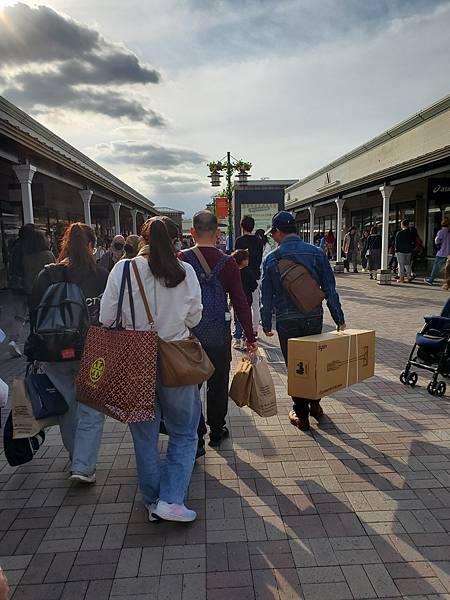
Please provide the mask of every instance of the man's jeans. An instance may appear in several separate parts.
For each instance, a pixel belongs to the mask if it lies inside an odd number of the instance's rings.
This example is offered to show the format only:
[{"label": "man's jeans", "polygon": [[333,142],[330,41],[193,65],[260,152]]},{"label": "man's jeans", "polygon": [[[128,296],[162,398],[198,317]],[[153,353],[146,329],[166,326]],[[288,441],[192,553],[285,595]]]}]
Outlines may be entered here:
[{"label": "man's jeans", "polygon": [[399,277],[405,277],[405,273],[408,278],[411,278],[411,261],[412,253],[407,253],[397,252],[396,254],[398,262],[398,273]]},{"label": "man's jeans", "polygon": [[345,262],[345,266],[348,271],[350,268],[350,263],[354,264],[353,265],[353,270],[355,271],[357,270],[358,258],[358,251],[356,250],[349,250],[346,257]]},{"label": "man's jeans", "polygon": [[[309,318],[299,318],[277,321],[276,328],[278,333],[281,350],[283,354],[286,365],[288,364],[288,339],[296,337],[301,337],[311,335],[320,334],[322,330],[323,316]],[[316,401],[312,401],[299,397],[292,397],[294,405],[293,408],[298,417],[308,417],[310,404],[316,402],[320,402],[320,400]]]},{"label": "man's jeans", "polygon": [[447,260],[447,257],[444,257],[436,256],[434,260],[431,274],[428,280],[431,283],[435,282],[434,281],[438,276],[444,265]]},{"label": "man's jeans", "polygon": [[71,472],[89,475],[95,472],[101,441],[105,416],[101,413],[92,408],[77,402],[75,396],[75,381],[79,371],[79,361],[72,361],[64,363],[44,363],[44,370],[56,388],[62,394],[70,409],[59,417],[59,425],[63,443],[71,458]]},{"label": "man's jeans", "polygon": [[236,312],[234,312],[234,325],[233,338],[236,340],[242,340],[243,336],[243,330],[242,326],[237,317]]},{"label": "man's jeans", "polygon": [[252,318],[253,330],[256,334],[258,332],[260,320],[260,287],[261,283],[258,279],[258,287],[252,293],[252,307],[251,305],[252,313]]},{"label": "man's jeans", "polygon": [[[134,444],[140,489],[146,506],[161,500],[168,503],[183,504],[186,496],[194,465],[198,442],[197,429],[199,422],[201,406],[198,386],[194,385],[177,387],[166,387],[157,382],[155,406],[155,420],[129,424]],[[164,424],[169,437],[166,459],[165,463],[161,465],[158,445],[161,416],[164,415]]]}]

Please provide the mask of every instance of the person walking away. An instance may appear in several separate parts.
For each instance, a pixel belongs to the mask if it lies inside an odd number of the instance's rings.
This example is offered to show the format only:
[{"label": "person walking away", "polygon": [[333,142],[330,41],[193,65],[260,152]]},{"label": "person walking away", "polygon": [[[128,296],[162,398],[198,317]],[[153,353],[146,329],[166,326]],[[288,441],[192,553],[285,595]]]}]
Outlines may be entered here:
[{"label": "person walking away", "polygon": [[[251,308],[251,306],[253,301],[252,294],[258,286],[258,283],[253,272],[249,267],[249,255],[248,250],[235,250],[231,255],[236,262],[240,270],[242,287],[248,303]],[[233,348],[239,350],[245,350],[245,345],[242,340],[243,332],[242,327],[235,313],[234,318],[235,327],[233,335],[234,340]]]},{"label": "person walking away", "polygon": [[263,245],[261,239],[252,233],[255,226],[255,221],[252,216],[245,215],[241,221],[241,228],[244,234],[235,240],[235,250],[240,249],[247,249],[249,253],[249,268],[253,271],[258,283],[258,288],[253,292],[252,309],[252,314],[253,330],[257,339],[260,320],[260,303],[259,284],[261,276],[261,268],[263,249]]},{"label": "person walking away", "polygon": [[114,266],[123,256],[125,241],[124,237],[121,235],[116,235],[113,240],[109,249],[105,253],[99,261],[99,265],[104,268],[109,272],[111,271]]},{"label": "person walking away", "polygon": [[[228,394],[231,357],[231,334],[230,325],[231,317],[228,306],[227,295],[228,293],[238,319],[243,328],[246,339],[246,347],[249,352],[257,351],[251,316],[251,311],[243,290],[239,270],[235,260],[215,247],[218,226],[217,217],[209,211],[203,210],[194,215],[191,233],[196,243],[194,247],[181,253],[182,259],[193,266],[201,286],[203,310],[202,319],[193,332],[201,343],[215,368],[215,372],[207,383],[207,422],[210,428],[210,447],[218,447],[230,434],[225,426],[228,407]],[[200,422],[199,431],[203,428]]]},{"label": "person walking away", "polygon": [[396,236],[399,230],[397,229],[389,239],[389,254],[391,257],[388,264],[388,268],[392,273],[396,274],[396,278],[398,278],[398,273],[397,275],[398,267],[398,262],[395,251],[395,244]]},{"label": "person walking away", "polygon": [[361,258],[362,272],[365,272],[367,268],[368,262],[368,254],[367,256],[368,245],[367,247],[368,242],[369,232],[365,228],[362,233],[361,242]]},{"label": "person walking away", "polygon": [[256,230],[255,235],[262,241],[263,247],[262,258],[262,262],[263,262],[265,258],[272,250],[272,248],[269,242],[268,238],[263,229],[260,229]]},{"label": "person walking away", "polygon": [[[134,444],[140,489],[151,520],[160,519],[184,522],[193,521],[197,514],[184,505],[197,451],[197,429],[199,422],[201,407],[198,385],[171,387],[163,386],[158,373],[156,383],[155,420],[129,424]],[[161,217],[153,217],[144,223],[141,234],[148,247],[146,255],[140,254],[134,259],[159,337],[166,341],[177,341],[189,338],[191,330],[200,322],[202,314],[201,291],[194,269],[177,258],[174,252],[173,244]],[[103,324],[110,327],[115,321],[125,260],[120,262],[112,270],[101,302],[100,317]],[[149,331],[150,325],[133,267],[131,277],[136,329]],[[165,465],[161,464],[158,443],[162,414],[169,439]],[[122,316],[123,327],[130,329],[134,327],[128,298],[125,294]]]},{"label": "person walking away", "polygon": [[[278,245],[278,249],[270,253],[266,259],[263,266],[261,315],[263,330],[266,336],[273,336],[272,327],[272,312],[275,307],[277,333],[286,365],[288,364],[288,342],[290,338],[307,336],[322,333],[323,311],[321,304],[307,314],[301,313],[281,282],[278,264],[280,257],[291,260],[304,266],[324,292],[331,315],[339,330],[345,329],[345,320],[335,285],[335,278],[328,259],[320,249],[310,244],[303,242],[296,232],[295,220],[289,212],[281,211],[273,217],[271,235]],[[318,399],[314,401],[299,397],[293,397],[293,408],[289,414],[290,423],[304,432],[310,429],[309,415],[313,416],[318,422],[323,415],[323,410]]]},{"label": "person walking away", "polygon": [[327,256],[329,260],[334,260],[335,256],[335,251],[336,239],[332,230],[330,229],[327,233],[325,237],[326,251]]},{"label": "person walking away", "polygon": [[433,264],[432,270],[430,276],[423,281],[429,285],[433,285],[434,281],[438,276],[450,254],[450,238],[449,219],[445,216],[441,223],[441,228],[438,232],[435,238],[435,244],[437,248],[437,252]]},{"label": "person walking away", "polygon": [[[80,361],[68,359],[63,362],[43,362],[43,370],[64,398],[70,409],[58,419],[63,443],[69,454],[71,461],[71,480],[81,483],[94,483],[96,466],[103,431],[104,415],[92,408],[77,402],[75,396],[75,382],[79,371]],[[69,282],[77,284],[81,289],[86,300],[91,325],[99,325],[100,302],[108,277],[108,272],[95,262],[94,251],[96,240],[93,228],[83,223],[74,223],[65,230],[57,263],[46,268],[40,273],[33,288],[30,300],[30,321],[33,329],[34,313],[48,288],[56,282]]]},{"label": "person walking away", "polygon": [[12,357],[22,357],[22,352],[18,345],[22,330],[27,318],[29,301],[33,285],[37,277],[44,266],[55,262],[55,257],[49,249],[48,241],[43,231],[31,223],[21,227],[17,238],[12,249],[8,273],[8,285],[11,290],[14,310],[14,319],[9,330],[9,352]]},{"label": "person walking away", "polygon": [[347,233],[344,238],[343,247],[343,252],[346,254],[345,267],[348,273],[350,270],[350,263],[354,264],[353,265],[353,272],[356,273],[358,272],[357,268],[358,262],[358,256],[360,248],[360,242],[356,227],[352,225],[350,229]]},{"label": "person walking away", "polygon": [[371,280],[374,280],[374,273],[375,275],[375,280],[377,271],[381,268],[381,258],[382,238],[378,231],[377,226],[373,226],[367,239],[366,245],[367,249],[366,251],[367,255],[368,268]]},{"label": "person walking away", "polygon": [[411,264],[411,275],[413,281],[416,277],[416,266],[424,251],[424,245],[416,227],[411,226],[410,228],[415,238],[415,245],[414,249],[412,253]]},{"label": "person walking away", "polygon": [[415,237],[409,226],[409,221],[405,219],[401,224],[401,229],[397,234],[395,240],[395,247],[398,264],[398,269],[399,281],[400,283],[412,281],[411,274],[411,263],[412,253],[415,247]]},{"label": "person walking away", "polygon": [[125,242],[124,249],[124,253],[123,258],[130,259],[134,258],[138,254],[140,238],[138,235],[131,234],[127,238]]}]

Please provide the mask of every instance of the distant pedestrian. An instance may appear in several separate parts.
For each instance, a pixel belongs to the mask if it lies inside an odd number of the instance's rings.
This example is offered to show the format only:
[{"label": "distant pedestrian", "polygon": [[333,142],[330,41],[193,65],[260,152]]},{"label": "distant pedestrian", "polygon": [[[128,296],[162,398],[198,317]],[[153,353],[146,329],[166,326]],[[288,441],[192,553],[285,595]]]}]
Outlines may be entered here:
[{"label": "distant pedestrian", "polygon": [[[235,250],[231,255],[234,259],[239,267],[243,291],[247,299],[249,306],[251,306],[253,300],[252,295],[258,286],[258,282],[253,271],[249,268],[249,255],[248,250],[241,249],[239,250]],[[233,335],[234,340],[233,349],[244,350],[246,345],[243,342],[243,330],[235,312],[234,317],[235,328]]]},{"label": "distant pedestrian", "polygon": [[441,224],[441,228],[438,232],[435,238],[435,244],[437,248],[437,252],[434,261],[430,277],[425,279],[425,283],[429,285],[433,285],[434,281],[438,276],[450,254],[450,236],[449,219],[445,216]]},{"label": "distant pedestrian", "polygon": [[[80,360],[67,359],[62,362],[44,362],[44,371],[65,400],[70,409],[59,418],[59,425],[64,446],[67,450],[71,459],[71,480],[81,483],[94,483],[97,459],[103,430],[104,416],[93,408],[77,402],[75,396],[75,381],[79,372]],[[64,234],[57,263],[48,267],[41,272],[35,283],[30,300],[30,318],[32,331],[35,317],[35,310],[49,287],[54,283],[67,281],[79,285],[84,295],[89,310],[90,324],[99,325],[100,302],[108,277],[108,272],[96,263],[94,258],[95,234],[91,227],[82,223],[74,223],[67,228]]]},{"label": "distant pedestrian", "polygon": [[396,255],[398,262],[398,269],[399,281],[400,283],[412,281],[411,272],[411,263],[412,253],[415,247],[415,233],[410,229],[409,222],[406,218],[401,224],[401,229],[397,234],[395,240],[395,245]]},{"label": "distant pedestrian", "polygon": [[127,237],[125,242],[124,249],[123,258],[130,259],[134,258],[137,254],[139,249],[139,245],[140,237],[137,235],[132,234]]},{"label": "distant pedestrian", "polygon": [[99,265],[104,268],[109,272],[111,271],[114,266],[123,256],[125,241],[124,237],[121,235],[116,235],[113,240],[109,249],[102,257],[99,261]]},{"label": "distant pedestrian", "polygon": [[18,237],[13,246],[9,262],[8,277],[8,286],[12,293],[14,319],[9,329],[9,350],[12,357],[22,357],[22,352],[18,345],[19,339],[28,314],[28,305],[34,282],[44,266],[55,262],[55,257],[49,249],[48,240],[43,231],[33,224],[25,224],[19,231]]},{"label": "distant pedestrian", "polygon": [[330,229],[327,233],[325,237],[326,251],[327,256],[330,260],[334,260],[335,256],[335,252],[336,240],[335,236],[332,230]]},{"label": "distant pedestrian", "polygon": [[389,241],[389,250],[388,252],[391,257],[388,264],[388,268],[392,273],[397,274],[398,266],[398,261],[396,256],[395,247],[395,242],[396,236],[399,230],[397,228],[394,233],[390,236]]},{"label": "distant pedestrian", "polygon": [[343,246],[343,250],[346,256],[345,261],[345,267],[348,273],[350,270],[350,264],[354,265],[353,266],[353,272],[357,273],[358,260],[360,249],[360,239],[355,226],[351,226],[348,232],[344,237]]},{"label": "distant pedestrian", "polygon": [[227,294],[229,295],[238,319],[245,333],[247,350],[252,352],[256,350],[255,338],[252,325],[251,312],[247,299],[243,291],[239,269],[234,259],[215,247],[218,227],[217,217],[209,211],[203,210],[194,215],[191,233],[197,244],[193,248],[182,252],[183,259],[194,267],[201,287],[203,309],[202,318],[197,327],[193,328],[193,332],[201,342],[215,368],[215,372],[207,383],[207,421],[210,428],[210,446],[217,447],[230,435],[225,425],[228,406],[228,394],[231,357],[231,316],[228,306]]},{"label": "distant pedestrian", "polygon": [[[277,330],[281,349],[286,363],[288,363],[288,342],[290,338],[307,336],[321,333],[323,321],[323,309],[321,303],[309,313],[301,313],[286,289],[282,286],[278,264],[280,259],[285,258],[304,266],[324,293],[332,317],[339,329],[345,329],[345,320],[335,285],[335,278],[329,262],[323,252],[313,245],[303,242],[296,232],[295,220],[290,213],[282,211],[273,217],[271,232],[272,237],[279,245],[278,249],[271,252],[265,260],[263,269],[261,314],[264,333],[268,336],[272,336],[272,313],[275,308]],[[289,414],[290,423],[304,432],[310,429],[309,414],[318,420],[323,416],[320,400],[310,400],[299,397],[293,397],[293,407]]]},{"label": "distant pedestrian", "polygon": [[255,221],[252,216],[246,215],[241,219],[241,227],[243,235],[235,239],[235,249],[247,249],[249,253],[249,268],[253,271],[258,283],[258,288],[253,292],[252,309],[252,319],[254,335],[257,338],[260,319],[260,305],[259,284],[261,276],[261,267],[263,251],[263,244],[260,238],[253,233],[255,225]]},{"label": "distant pedestrian", "polygon": [[367,246],[369,234],[369,231],[365,228],[362,233],[361,240],[361,258],[362,272],[365,272],[367,268],[368,263]]},{"label": "distant pedestrian", "polygon": [[[198,385],[171,387],[163,386],[157,377],[155,416],[153,421],[130,423],[129,427],[133,438],[140,489],[151,521],[158,519],[185,522],[193,521],[197,514],[184,505],[194,464],[197,447],[197,430],[201,409]],[[141,233],[148,251],[137,256],[134,260],[142,280],[144,290],[159,337],[166,341],[177,341],[189,338],[190,332],[199,322],[202,315],[201,292],[195,271],[190,265],[182,263],[175,255],[173,244],[161,217],[153,217],[144,223]],[[103,324],[108,327],[115,321],[120,288],[125,261],[121,261],[112,269],[101,305],[100,315]],[[133,320],[137,330],[147,330],[151,327],[134,272],[130,268],[135,315],[133,319],[128,299],[124,300],[122,315],[123,326],[128,329],[133,328]],[[165,417],[164,424],[169,440],[165,464],[161,462],[158,444],[161,416]]]},{"label": "distant pedestrian", "polygon": [[368,268],[370,275],[370,280],[374,279],[374,275],[381,267],[381,257],[382,239],[380,234],[379,234],[377,226],[373,226],[367,239],[366,250],[367,259],[368,263]]},{"label": "distant pedestrian", "polygon": [[261,240],[263,244],[262,261],[264,261],[265,257],[272,251],[272,247],[264,230],[263,229],[260,229],[256,230],[255,235]]}]

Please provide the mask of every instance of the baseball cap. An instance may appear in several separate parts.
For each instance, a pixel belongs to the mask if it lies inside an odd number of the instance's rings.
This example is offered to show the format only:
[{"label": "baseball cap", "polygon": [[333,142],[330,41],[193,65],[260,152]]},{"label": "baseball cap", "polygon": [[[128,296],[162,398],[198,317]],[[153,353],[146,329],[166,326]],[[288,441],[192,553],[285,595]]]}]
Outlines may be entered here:
[{"label": "baseball cap", "polygon": [[272,224],[270,228],[265,232],[265,235],[268,235],[277,229],[283,232],[283,229],[290,228],[296,225],[295,219],[292,214],[286,211],[281,211],[272,217]]}]

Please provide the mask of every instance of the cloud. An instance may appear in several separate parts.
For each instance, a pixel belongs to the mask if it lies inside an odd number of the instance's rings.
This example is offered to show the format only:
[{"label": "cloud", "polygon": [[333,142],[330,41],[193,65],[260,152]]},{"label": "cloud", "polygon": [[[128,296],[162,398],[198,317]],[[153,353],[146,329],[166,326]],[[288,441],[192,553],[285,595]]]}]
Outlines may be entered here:
[{"label": "cloud", "polygon": [[202,192],[209,191],[210,187],[206,179],[196,175],[185,175],[181,173],[169,174],[165,174],[149,173],[145,178],[152,190],[152,194],[156,195],[189,194],[196,192]]},{"label": "cloud", "polygon": [[96,31],[45,6],[31,7],[20,3],[0,11],[0,68],[4,69],[3,77],[9,84],[0,81],[0,85],[6,85],[3,94],[26,109],[36,112],[43,112],[47,108],[95,112],[113,117],[139,121],[149,126],[162,127],[165,123],[165,119],[153,109],[147,108],[130,94],[130,89],[123,93],[119,86],[158,84],[162,80],[158,71],[140,62],[137,56],[124,46],[108,41]]},{"label": "cloud", "polygon": [[158,145],[150,143],[134,141],[115,141],[108,143],[98,144],[94,149],[94,154],[98,159],[106,161],[110,163],[121,163],[126,162],[141,167],[163,170],[181,166],[205,164],[205,169],[207,160],[204,156],[193,150]]}]

